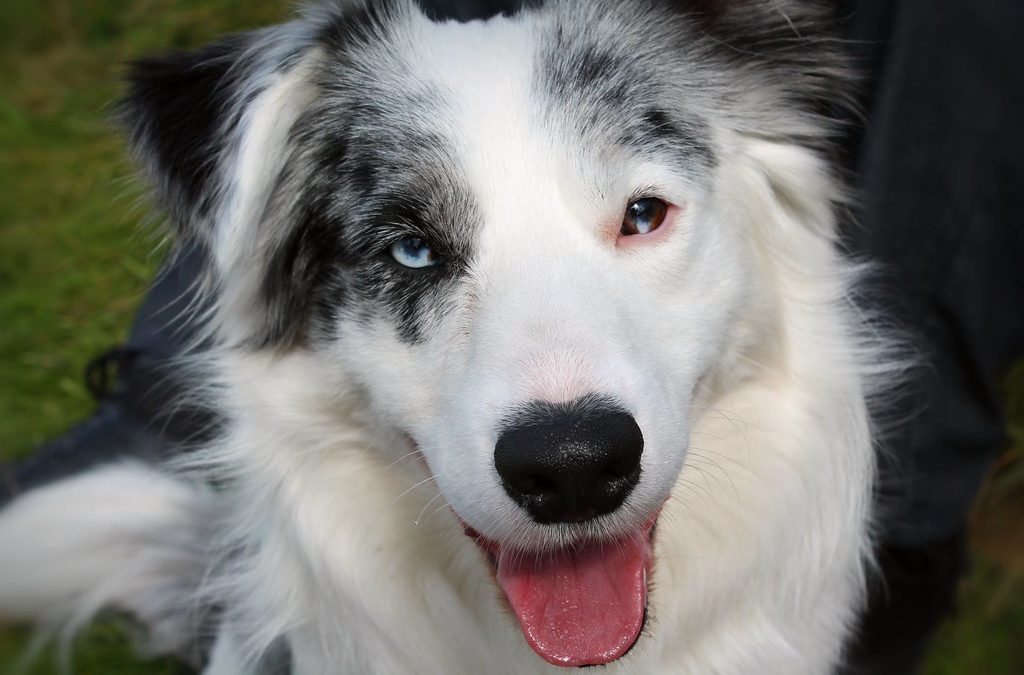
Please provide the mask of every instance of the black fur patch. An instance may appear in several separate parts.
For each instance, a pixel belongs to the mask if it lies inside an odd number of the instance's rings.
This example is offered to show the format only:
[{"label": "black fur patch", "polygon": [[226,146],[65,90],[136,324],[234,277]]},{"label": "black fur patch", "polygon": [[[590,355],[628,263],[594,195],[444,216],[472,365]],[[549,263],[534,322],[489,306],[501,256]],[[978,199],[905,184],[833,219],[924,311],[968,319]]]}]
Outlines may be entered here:
[{"label": "black fur patch", "polygon": [[706,125],[693,116],[674,115],[666,109],[652,107],[645,110],[635,112],[633,117],[627,120],[618,139],[619,143],[634,150],[637,154],[650,156],[669,155],[677,166],[709,168],[714,164],[714,154],[710,146],[709,131]]},{"label": "black fur patch", "polygon": [[127,76],[128,90],[120,106],[120,118],[129,131],[132,143],[137,148],[156,179],[160,197],[178,225],[189,233],[196,220],[208,217],[215,206],[216,194],[222,182],[218,162],[233,129],[239,120],[232,113],[233,99],[248,72],[238,63],[251,43],[251,35],[238,34],[193,52],[173,52],[132,63]]},{"label": "black fur patch", "polygon": [[[318,199],[302,206],[287,234],[268,254],[259,295],[264,305],[265,320],[260,334],[252,341],[259,347],[290,345],[302,341],[308,333],[312,309],[316,307],[320,291],[328,282],[331,266],[342,254],[340,236],[336,229],[323,215]],[[333,302],[341,302],[344,297],[335,297]]]},{"label": "black fur patch", "polygon": [[526,8],[537,7],[543,5],[543,0],[417,0],[426,15],[434,21],[454,20],[462,22],[481,19],[487,19],[497,15],[511,16]]},{"label": "black fur patch", "polygon": [[[451,284],[463,275],[469,266],[473,238],[480,219],[468,188],[460,182],[458,168],[446,155],[444,139],[421,130],[406,128],[397,123],[381,125],[375,134],[370,128],[332,127],[326,146],[349,148],[348,159],[339,165],[333,152],[316,153],[312,171],[321,177],[309,184],[307,198],[314,201],[317,195],[330,195],[318,208],[319,217],[336,234],[339,249],[321,260],[328,273],[323,277],[327,282],[318,293],[316,320],[320,336],[329,336],[340,318],[347,317],[365,321],[384,316],[395,325],[402,339],[413,343],[423,339],[423,324],[442,310]],[[404,268],[389,255],[390,246],[406,235],[428,240],[443,262],[437,267],[418,269]]]},{"label": "black fur patch", "polygon": [[[295,126],[292,143],[297,149],[292,171],[297,179],[282,183],[283,199],[295,191],[304,212],[302,228],[315,226],[332,244],[307,247],[304,268],[311,270],[302,297],[289,300],[283,289],[265,289],[278,305],[308,306],[314,338],[329,339],[341,318],[368,321],[384,318],[395,325],[401,338],[411,343],[423,339],[423,325],[444,311],[451,286],[468,268],[474,235],[480,220],[471,195],[449,150],[451,142],[436,130],[434,121],[447,115],[441,97],[424,85],[407,77],[408,65],[395,62],[387,52],[375,53],[361,42],[386,29],[382,24],[365,24],[349,36],[348,46],[332,41],[333,55],[319,75],[321,95]],[[406,235],[428,240],[443,263],[428,269],[405,269],[389,255],[390,246]]]},{"label": "black fur patch", "polygon": [[374,36],[386,34],[388,25],[395,11],[397,0],[376,0],[367,4],[367,6],[357,10],[343,11],[334,11],[328,20],[323,23],[315,37],[315,42],[326,49],[334,56],[343,59],[360,45],[372,44]]},{"label": "black fur patch", "polygon": [[538,64],[538,78],[545,92],[549,97],[566,100],[581,106],[585,104],[592,106],[621,106],[631,94],[637,94],[641,88],[636,78],[633,65],[627,55],[613,50],[614,45],[601,45],[573,31],[572,27],[557,25]]}]

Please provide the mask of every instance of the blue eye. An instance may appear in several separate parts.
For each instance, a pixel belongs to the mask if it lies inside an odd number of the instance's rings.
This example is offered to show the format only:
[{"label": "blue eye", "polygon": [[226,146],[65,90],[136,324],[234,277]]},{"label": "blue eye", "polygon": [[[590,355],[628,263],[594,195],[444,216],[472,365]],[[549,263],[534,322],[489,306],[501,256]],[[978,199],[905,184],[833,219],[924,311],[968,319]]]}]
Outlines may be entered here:
[{"label": "blue eye", "polygon": [[412,236],[406,236],[391,245],[389,251],[394,260],[405,267],[417,269],[437,266],[441,263],[441,259],[434,251],[428,242],[420,238]]}]

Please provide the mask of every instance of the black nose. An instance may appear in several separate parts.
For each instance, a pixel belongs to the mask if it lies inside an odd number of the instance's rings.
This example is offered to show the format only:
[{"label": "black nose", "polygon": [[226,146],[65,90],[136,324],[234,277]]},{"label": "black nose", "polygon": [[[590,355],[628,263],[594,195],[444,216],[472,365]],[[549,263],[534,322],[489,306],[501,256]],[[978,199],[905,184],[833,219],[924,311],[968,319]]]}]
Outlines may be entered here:
[{"label": "black nose", "polygon": [[585,397],[573,402],[558,404],[532,402],[516,415],[499,435],[495,450],[495,465],[507,493],[539,523],[580,522],[615,511],[639,481],[643,436],[633,416],[613,404]]}]

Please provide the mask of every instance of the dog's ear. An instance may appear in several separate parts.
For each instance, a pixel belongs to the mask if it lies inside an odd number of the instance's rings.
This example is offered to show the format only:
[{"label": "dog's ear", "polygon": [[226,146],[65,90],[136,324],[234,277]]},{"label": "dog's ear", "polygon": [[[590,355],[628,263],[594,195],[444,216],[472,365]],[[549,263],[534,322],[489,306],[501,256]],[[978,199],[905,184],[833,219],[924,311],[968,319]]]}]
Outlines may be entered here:
[{"label": "dog's ear", "polygon": [[170,53],[134,62],[129,69],[127,91],[120,105],[119,118],[127,130],[131,145],[155,189],[156,200],[169,214],[179,242],[188,242],[205,252],[208,284],[216,299],[217,316],[212,317],[217,332],[230,341],[265,345],[284,338],[280,326],[289,325],[288,318],[270,315],[272,310],[260,293],[266,271],[260,262],[291,228],[290,214],[272,207],[272,197],[290,158],[289,136],[294,125],[317,94],[311,63],[316,57],[315,40],[297,23],[231,36],[197,51]]},{"label": "dog's ear", "polygon": [[[761,214],[780,213],[777,217],[755,217],[758,229],[766,228],[765,241],[777,248],[782,241],[797,240],[809,231],[827,241],[835,237],[835,205],[845,199],[841,184],[834,175],[835,143],[856,105],[858,78],[842,45],[838,4],[833,0],[665,0],[682,16],[694,40],[700,42],[713,69],[731,73],[726,85],[731,91],[721,104],[732,106],[730,123],[738,138],[737,146],[753,170],[733,178],[733,185],[755,182],[745,193],[748,203],[758,203],[751,195],[772,194],[775,198],[763,202]],[[807,227],[783,229],[773,224],[798,221]],[[808,246],[795,243],[793,259],[798,260]]]},{"label": "dog's ear", "polygon": [[[197,51],[171,53],[138,61],[129,68],[126,93],[119,106],[119,119],[128,132],[130,144],[152,183],[158,203],[168,212],[178,238],[201,248],[208,262],[206,285],[214,297],[208,325],[223,342],[284,349],[306,337],[315,288],[336,253],[337,239],[314,214],[305,213],[295,199],[308,178],[297,139],[303,128],[313,126],[327,62],[344,64],[354,46],[372,42],[407,11],[412,0],[336,0],[311,6],[297,20],[269,28],[231,36]],[[336,160],[345,161],[338,148]]]},{"label": "dog's ear", "polygon": [[246,95],[260,89],[260,74],[255,70],[255,35],[238,34],[193,52],[173,52],[132,62],[127,75],[127,92],[119,105],[119,119],[128,130],[130,143],[156,188],[157,198],[170,214],[179,235],[196,239],[207,245],[231,180],[227,170],[230,153],[236,152],[246,107]]},{"label": "dog's ear", "polygon": [[800,135],[798,128],[782,135],[797,137],[802,144],[819,145],[822,140],[821,130],[830,128],[828,121],[845,116],[848,110],[856,108],[855,99],[858,78],[842,45],[838,4],[831,0],[668,0],[696,31],[718,58],[738,66],[736,73],[756,79],[756,86],[744,87],[752,92],[763,91],[767,87],[776,92],[786,107],[800,110],[814,118],[818,134]]},{"label": "dog's ear", "polygon": [[834,50],[834,44],[828,44],[829,38],[838,37],[839,27],[839,4],[833,0],[669,0],[679,11],[683,11],[712,37],[737,54],[765,58],[799,58],[820,47],[822,42]]}]

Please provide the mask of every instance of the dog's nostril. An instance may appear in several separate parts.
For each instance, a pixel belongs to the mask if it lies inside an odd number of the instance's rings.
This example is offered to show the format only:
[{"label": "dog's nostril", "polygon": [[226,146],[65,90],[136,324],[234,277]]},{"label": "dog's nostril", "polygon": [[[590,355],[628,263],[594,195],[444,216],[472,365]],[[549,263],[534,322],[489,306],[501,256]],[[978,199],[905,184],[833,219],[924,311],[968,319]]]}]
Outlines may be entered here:
[{"label": "dog's nostril", "polygon": [[525,475],[514,488],[526,496],[541,496],[546,493],[551,491],[556,488],[550,481],[539,475]]},{"label": "dog's nostril", "polygon": [[609,479],[616,480],[626,478],[637,470],[638,464],[631,461],[617,461],[609,464],[605,469],[605,474]]},{"label": "dog's nostril", "polygon": [[585,521],[617,510],[639,480],[643,437],[633,417],[613,403],[590,396],[566,404],[531,403],[501,433],[495,448],[495,465],[507,493],[539,522],[545,523]]}]

